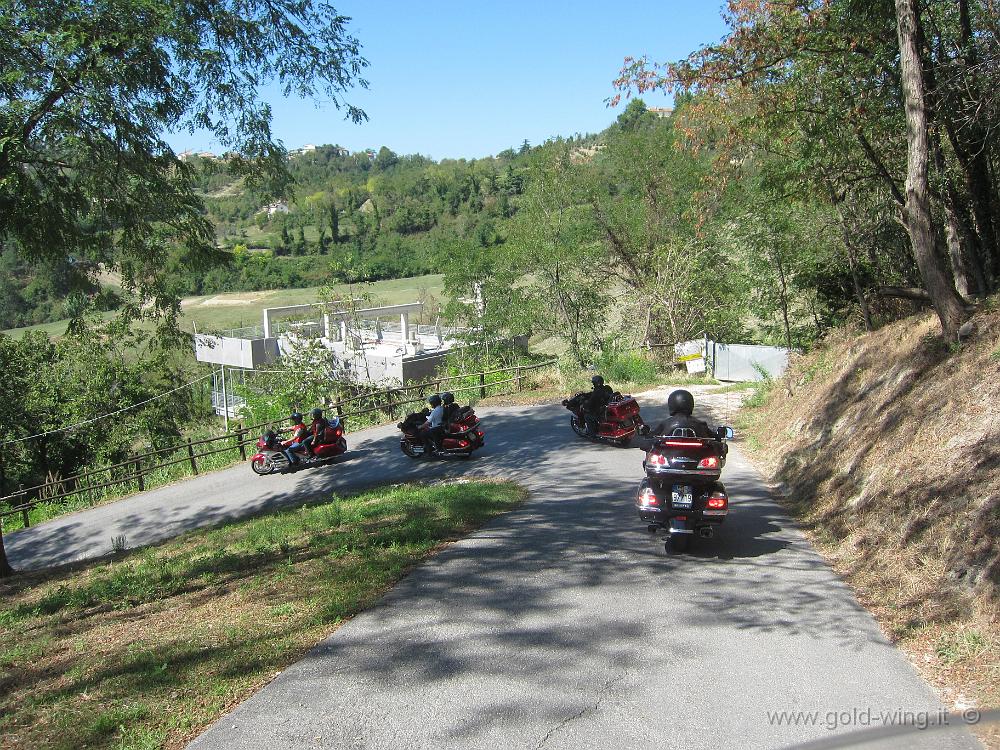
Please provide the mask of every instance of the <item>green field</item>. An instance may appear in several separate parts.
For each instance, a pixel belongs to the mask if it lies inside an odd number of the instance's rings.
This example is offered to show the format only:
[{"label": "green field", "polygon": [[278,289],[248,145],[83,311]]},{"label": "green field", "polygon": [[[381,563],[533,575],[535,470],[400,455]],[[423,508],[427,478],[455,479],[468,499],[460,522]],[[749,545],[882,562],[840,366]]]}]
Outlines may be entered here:
[{"label": "green field", "polygon": [[[198,331],[212,331],[261,324],[261,313],[264,308],[301,304],[319,301],[323,292],[319,287],[245,292],[197,296],[184,299],[178,324],[182,331],[191,331],[194,325]],[[442,274],[374,282],[370,284],[338,285],[333,288],[338,295],[352,292],[355,296],[370,295],[373,304],[398,304],[419,301],[427,303],[423,320],[414,322],[432,323],[437,313],[437,304],[445,302]],[[5,334],[17,336],[24,332],[36,330],[45,332],[52,336],[61,336],[66,332],[66,320],[21,328],[5,330]],[[105,317],[113,317],[114,313],[106,313]]]}]

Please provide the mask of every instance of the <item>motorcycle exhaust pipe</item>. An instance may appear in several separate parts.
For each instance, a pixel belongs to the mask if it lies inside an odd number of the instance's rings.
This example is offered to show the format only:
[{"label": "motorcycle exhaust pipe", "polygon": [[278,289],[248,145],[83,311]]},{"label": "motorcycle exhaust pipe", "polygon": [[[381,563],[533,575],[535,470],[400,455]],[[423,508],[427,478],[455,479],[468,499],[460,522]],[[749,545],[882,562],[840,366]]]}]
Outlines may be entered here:
[{"label": "motorcycle exhaust pipe", "polygon": [[704,526],[706,527],[701,527],[698,531],[700,537],[704,539],[709,539],[713,538],[714,534],[714,530],[708,526]]}]

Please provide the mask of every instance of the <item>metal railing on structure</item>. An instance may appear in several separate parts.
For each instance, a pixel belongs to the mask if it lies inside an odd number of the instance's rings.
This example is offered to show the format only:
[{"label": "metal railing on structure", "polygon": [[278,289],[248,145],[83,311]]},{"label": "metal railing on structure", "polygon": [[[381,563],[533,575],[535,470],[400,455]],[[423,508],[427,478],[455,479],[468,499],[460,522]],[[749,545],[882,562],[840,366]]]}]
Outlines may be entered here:
[{"label": "metal railing on structure", "polygon": [[[95,492],[115,486],[134,484],[140,492],[146,490],[146,478],[154,471],[180,464],[189,464],[192,477],[199,474],[198,460],[227,451],[238,452],[242,462],[247,459],[247,446],[255,446],[257,433],[280,423],[282,419],[239,428],[235,433],[197,440],[188,439],[183,443],[134,455],[125,461],[62,478],[53,478],[41,484],[25,488],[0,498],[0,502],[12,506],[5,510],[0,509],[0,518],[21,514],[24,528],[30,526],[29,510],[44,504],[64,501],[71,496]],[[335,402],[327,407],[346,420],[370,414],[383,414],[390,420],[395,418],[401,406],[423,402],[425,393],[432,385],[437,392],[446,384],[463,379],[472,379],[471,385],[447,386],[455,394],[478,392],[480,398],[487,398],[487,391],[501,385],[512,385],[511,389],[489,395],[501,395],[522,390],[526,373],[553,366],[556,360],[545,362],[437,378],[429,381],[364,393]],[[510,378],[488,381],[487,376],[511,372]],[[370,406],[347,410],[350,405],[361,406],[366,399],[376,402]],[[220,443],[225,445],[196,452],[195,447],[212,446]],[[169,457],[166,461],[149,464],[149,459]],[[418,390],[422,395],[406,397]],[[106,481],[90,482],[102,476]],[[170,457],[179,453],[180,457]]]}]

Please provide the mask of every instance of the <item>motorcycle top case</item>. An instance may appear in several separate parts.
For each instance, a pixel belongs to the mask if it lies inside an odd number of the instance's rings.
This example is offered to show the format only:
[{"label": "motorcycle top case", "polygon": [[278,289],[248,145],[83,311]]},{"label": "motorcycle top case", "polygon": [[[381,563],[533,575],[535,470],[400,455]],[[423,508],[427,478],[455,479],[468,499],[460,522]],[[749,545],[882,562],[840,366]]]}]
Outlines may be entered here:
[{"label": "motorcycle top case", "polygon": [[644,464],[648,478],[664,481],[689,482],[700,484],[720,479],[725,462],[715,441],[709,440],[682,438],[664,438],[656,441],[650,449],[645,458]]},{"label": "motorcycle top case", "polygon": [[609,403],[606,408],[606,413],[608,418],[613,420],[624,421],[638,415],[640,411],[638,404],[635,399],[630,396],[625,396],[620,400]]}]

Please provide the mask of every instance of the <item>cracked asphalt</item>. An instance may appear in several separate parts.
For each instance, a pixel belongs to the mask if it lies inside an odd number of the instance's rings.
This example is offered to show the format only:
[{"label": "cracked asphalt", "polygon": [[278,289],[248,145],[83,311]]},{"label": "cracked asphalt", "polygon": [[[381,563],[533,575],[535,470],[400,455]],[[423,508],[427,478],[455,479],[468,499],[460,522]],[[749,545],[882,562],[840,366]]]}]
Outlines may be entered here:
[{"label": "cracked asphalt", "polygon": [[[732,499],[732,512],[717,539],[696,541],[688,553],[672,557],[638,519],[631,504],[641,473],[642,451],[593,445],[570,432],[566,410],[553,405],[481,409],[488,445],[470,461],[416,463],[399,453],[395,428],[377,428],[350,435],[351,451],[341,464],[259,479],[243,465],[11,534],[6,544],[13,563],[33,567],[107,553],[111,535],[126,534],[132,546],[151,543],[198,526],[215,524],[377,483],[432,477],[503,476],[527,485],[533,496],[522,508],[495,520],[414,570],[368,610],[353,618],[198,737],[191,750],[314,748],[781,748],[816,740],[857,739],[849,733],[866,727],[845,722],[837,712],[938,715],[945,707],[781,509],[733,442],[724,478]],[[979,748],[968,733],[914,732],[881,747]],[[640,403],[647,423],[664,418],[667,389],[643,396]],[[733,406],[730,396],[699,397],[718,416]],[[801,720],[777,712],[817,712]]]}]

